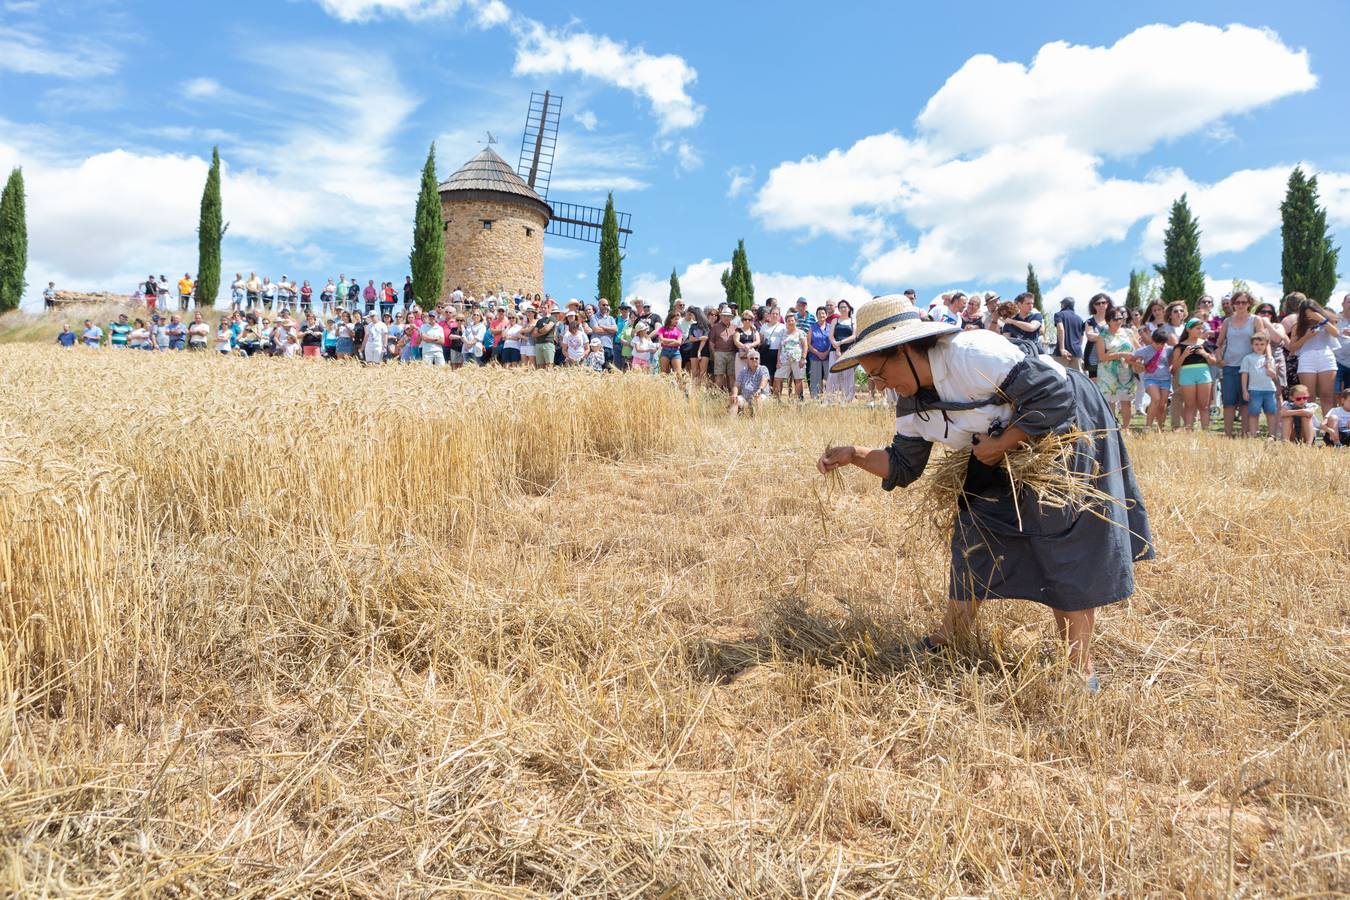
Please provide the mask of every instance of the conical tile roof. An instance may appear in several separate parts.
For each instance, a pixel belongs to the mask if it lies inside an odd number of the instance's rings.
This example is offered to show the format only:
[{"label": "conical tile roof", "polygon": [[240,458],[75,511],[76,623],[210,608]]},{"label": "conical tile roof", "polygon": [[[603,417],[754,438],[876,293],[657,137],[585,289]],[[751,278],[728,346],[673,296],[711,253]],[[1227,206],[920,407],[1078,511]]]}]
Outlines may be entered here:
[{"label": "conical tile roof", "polygon": [[480,192],[485,191],[513,195],[540,205],[545,213],[551,218],[552,212],[546,201],[527,184],[490,146],[486,147],[463,165],[460,169],[439,185],[439,191],[442,195],[453,192]]}]

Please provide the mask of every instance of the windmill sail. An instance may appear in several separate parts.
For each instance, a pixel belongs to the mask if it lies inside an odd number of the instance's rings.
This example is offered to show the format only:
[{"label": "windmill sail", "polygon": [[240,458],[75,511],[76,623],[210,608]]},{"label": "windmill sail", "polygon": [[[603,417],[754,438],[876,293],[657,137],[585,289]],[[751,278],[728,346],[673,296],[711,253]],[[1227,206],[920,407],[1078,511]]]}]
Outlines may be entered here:
[{"label": "windmill sail", "polygon": [[543,198],[547,200],[551,171],[556,150],[562,97],[547,91],[532,93],[523,136],[517,174]]},{"label": "windmill sail", "polygon": [[[554,213],[546,227],[545,234],[561,236],[592,243],[600,243],[605,209],[595,207],[556,201],[549,203]],[[616,211],[619,243],[621,248],[625,248],[628,237],[631,233],[631,214]]]}]

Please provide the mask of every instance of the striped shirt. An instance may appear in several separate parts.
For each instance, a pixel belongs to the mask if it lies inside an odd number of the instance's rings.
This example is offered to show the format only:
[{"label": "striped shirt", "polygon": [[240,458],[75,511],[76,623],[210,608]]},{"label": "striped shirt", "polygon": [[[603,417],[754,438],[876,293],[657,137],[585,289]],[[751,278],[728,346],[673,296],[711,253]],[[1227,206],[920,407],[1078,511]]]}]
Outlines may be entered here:
[{"label": "striped shirt", "polygon": [[128,337],[132,329],[131,324],[115,322],[109,325],[108,331],[110,338],[110,344],[115,347],[120,347],[125,348],[128,343]]}]

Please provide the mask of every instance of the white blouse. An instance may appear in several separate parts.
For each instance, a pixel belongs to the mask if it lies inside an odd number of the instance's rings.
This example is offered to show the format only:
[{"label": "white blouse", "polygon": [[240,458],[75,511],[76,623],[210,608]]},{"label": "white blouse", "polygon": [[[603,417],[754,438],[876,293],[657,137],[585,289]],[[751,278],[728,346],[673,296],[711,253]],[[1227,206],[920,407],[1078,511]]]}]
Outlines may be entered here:
[{"label": "white blouse", "polygon": [[[1002,336],[987,330],[970,330],[941,337],[928,354],[936,392],[941,400],[963,402],[987,399],[994,395],[1017,363],[1027,358],[1025,352]],[[897,434],[943,444],[954,449],[968,449],[973,435],[986,435],[996,422],[1006,426],[1012,421],[1013,410],[1010,404],[996,404],[962,411],[930,411],[898,417],[896,421]],[[1040,361],[1049,365],[1063,378],[1068,378],[1064,368],[1050,356],[1041,355]]]}]

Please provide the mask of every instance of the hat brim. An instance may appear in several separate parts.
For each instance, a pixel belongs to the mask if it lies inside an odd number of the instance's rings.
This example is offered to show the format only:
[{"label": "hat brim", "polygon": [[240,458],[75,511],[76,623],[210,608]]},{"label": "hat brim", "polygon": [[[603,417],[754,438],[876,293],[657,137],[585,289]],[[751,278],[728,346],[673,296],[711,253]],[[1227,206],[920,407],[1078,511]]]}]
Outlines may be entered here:
[{"label": "hat brim", "polygon": [[962,331],[961,327],[950,323],[925,321],[903,322],[893,327],[882,330],[868,336],[852,345],[828,370],[834,374],[856,366],[860,358],[868,355],[932,336],[941,336]]}]

